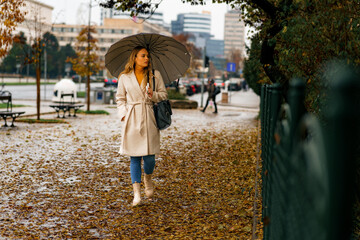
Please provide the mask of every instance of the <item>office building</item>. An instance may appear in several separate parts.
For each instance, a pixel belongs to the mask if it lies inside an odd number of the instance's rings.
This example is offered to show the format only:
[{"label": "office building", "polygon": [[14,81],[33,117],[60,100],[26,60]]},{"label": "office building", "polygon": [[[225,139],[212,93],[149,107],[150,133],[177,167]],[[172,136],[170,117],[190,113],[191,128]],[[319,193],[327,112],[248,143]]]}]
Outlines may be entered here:
[{"label": "office building", "polygon": [[206,43],[206,55],[209,57],[215,57],[220,58],[224,57],[224,40],[208,39]]},{"label": "office building", "polygon": [[223,67],[227,64],[223,63],[226,61],[224,57],[224,40],[222,40],[208,39],[206,43],[206,56],[208,56],[214,67],[218,70],[222,70],[226,69]]},{"label": "office building", "polygon": [[206,46],[206,42],[211,36],[211,16],[210,12],[204,12],[202,13],[190,13],[180,14],[177,16],[177,20],[171,22],[171,31],[173,35],[182,34],[189,34],[189,41],[194,43],[196,47],[203,48]]},{"label": "office building", "polygon": [[240,11],[232,10],[225,14],[224,38],[224,51],[225,57],[229,59],[234,52],[240,52],[243,56],[245,53],[245,25],[243,21],[241,20]]}]

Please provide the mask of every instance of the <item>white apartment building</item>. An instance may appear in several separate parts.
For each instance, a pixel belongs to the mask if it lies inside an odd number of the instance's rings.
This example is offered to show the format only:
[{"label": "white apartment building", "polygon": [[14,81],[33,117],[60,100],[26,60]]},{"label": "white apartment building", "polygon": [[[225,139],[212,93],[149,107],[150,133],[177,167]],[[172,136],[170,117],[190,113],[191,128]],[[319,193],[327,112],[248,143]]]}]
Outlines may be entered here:
[{"label": "white apartment building", "polygon": [[39,2],[34,0],[24,0],[25,5],[20,10],[25,13],[25,20],[21,23],[18,26],[13,33],[15,35],[20,32],[24,32],[27,41],[40,37],[46,32],[51,31],[52,13],[53,7]]},{"label": "white apartment building", "polygon": [[101,8],[100,19],[100,25],[104,25],[104,19],[108,18],[117,19],[131,19],[136,22],[140,22],[141,23],[145,18],[148,23],[158,25],[165,28],[165,24],[163,18],[163,13],[161,12],[155,12],[150,16],[151,15],[140,14],[136,17],[132,17],[130,16],[130,12],[123,12],[120,10],[104,8]]},{"label": "white apartment building", "polygon": [[[99,26],[95,26],[97,33],[92,36],[98,40],[97,45],[99,47],[99,51],[97,53],[100,58],[100,61],[105,61],[105,55],[108,50],[112,44],[123,38],[133,34],[142,33],[156,33],[168,36],[172,34],[160,26],[151,24],[145,21],[141,24],[137,24],[130,19],[104,19],[103,25]],[[76,38],[82,29],[88,27],[85,25],[74,25],[58,24],[54,24],[52,28],[52,32],[57,38],[60,46],[64,46],[70,43],[75,48]]]},{"label": "white apartment building", "polygon": [[224,53],[226,58],[229,58],[231,55],[231,53],[237,50],[243,55],[245,54],[245,25],[243,21],[241,19],[240,13],[239,11],[231,10],[225,14],[224,38]]}]

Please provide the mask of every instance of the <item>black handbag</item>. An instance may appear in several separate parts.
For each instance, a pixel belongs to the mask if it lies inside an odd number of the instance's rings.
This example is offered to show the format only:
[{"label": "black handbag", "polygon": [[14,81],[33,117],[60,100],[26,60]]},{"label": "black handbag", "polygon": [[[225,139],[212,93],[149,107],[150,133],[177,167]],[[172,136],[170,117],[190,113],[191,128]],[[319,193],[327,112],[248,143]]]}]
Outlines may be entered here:
[{"label": "black handbag", "polygon": [[[159,130],[163,130],[167,128],[171,125],[171,117],[172,113],[171,106],[169,100],[164,100],[157,103],[154,103],[153,107],[154,113],[155,118],[157,127]],[[155,81],[154,70],[153,73],[153,89],[155,92]]]},{"label": "black handbag", "polygon": [[214,90],[213,96],[214,96],[218,95],[221,91],[220,87],[218,87],[216,86]]}]

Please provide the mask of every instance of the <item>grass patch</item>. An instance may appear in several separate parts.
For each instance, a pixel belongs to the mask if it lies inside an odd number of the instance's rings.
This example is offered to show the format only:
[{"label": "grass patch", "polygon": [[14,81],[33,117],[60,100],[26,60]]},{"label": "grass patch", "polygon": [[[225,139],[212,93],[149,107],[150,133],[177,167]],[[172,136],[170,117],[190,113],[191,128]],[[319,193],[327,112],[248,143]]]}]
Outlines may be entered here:
[{"label": "grass patch", "polygon": [[85,91],[78,91],[77,94],[77,98],[85,98],[86,94]]},{"label": "grass patch", "polygon": [[168,92],[168,98],[172,100],[185,100],[187,99],[185,95],[184,95],[179,92],[174,91],[176,90],[170,89],[166,92]]},{"label": "grass patch", "polygon": [[14,121],[19,122],[23,122],[32,124],[33,123],[64,123],[68,124],[68,122],[63,120],[57,119],[43,119],[37,120],[39,119],[17,119]]},{"label": "grass patch", "polygon": [[[5,103],[0,103],[0,109],[5,108],[7,108],[7,104]],[[28,107],[25,105],[15,105],[13,104],[12,106],[13,108],[18,107]]]},{"label": "grass patch", "polygon": [[[27,82],[29,83],[23,82],[13,82],[9,83],[2,83],[6,86],[16,86],[20,85],[18,86],[23,85],[36,85],[36,82]],[[40,85],[53,85],[57,83],[55,82],[49,82],[47,83],[41,82]]]},{"label": "grass patch", "polygon": [[108,112],[104,110],[89,110],[91,111],[78,110],[77,113],[88,114],[95,114],[93,115],[100,114],[109,115],[109,112]]}]

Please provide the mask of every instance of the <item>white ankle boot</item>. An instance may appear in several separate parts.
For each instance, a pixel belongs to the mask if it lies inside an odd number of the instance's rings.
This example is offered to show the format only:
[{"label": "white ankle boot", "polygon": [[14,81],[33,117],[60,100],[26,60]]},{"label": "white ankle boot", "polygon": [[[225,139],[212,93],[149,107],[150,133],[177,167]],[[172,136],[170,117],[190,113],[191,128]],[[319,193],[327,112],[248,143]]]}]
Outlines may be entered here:
[{"label": "white ankle boot", "polygon": [[141,194],[140,183],[134,183],[133,186],[134,195],[133,204],[131,205],[135,206],[139,205],[141,202]]},{"label": "white ankle boot", "polygon": [[144,179],[145,189],[145,193],[148,198],[152,198],[154,194],[154,186],[151,178],[152,176],[152,174],[145,174]]}]

